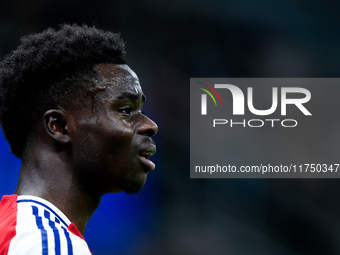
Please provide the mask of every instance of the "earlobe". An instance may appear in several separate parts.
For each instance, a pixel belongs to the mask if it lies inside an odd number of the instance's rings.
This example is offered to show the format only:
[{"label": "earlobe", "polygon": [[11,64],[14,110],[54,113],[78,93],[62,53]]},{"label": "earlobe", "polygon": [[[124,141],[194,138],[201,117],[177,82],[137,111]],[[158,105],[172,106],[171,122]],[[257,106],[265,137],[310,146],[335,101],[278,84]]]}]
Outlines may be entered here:
[{"label": "earlobe", "polygon": [[60,143],[65,143],[63,144],[70,142],[70,138],[68,132],[68,126],[66,113],[62,110],[58,109],[51,109],[47,111],[46,111],[44,115],[43,116],[43,124],[47,133],[56,141]]}]

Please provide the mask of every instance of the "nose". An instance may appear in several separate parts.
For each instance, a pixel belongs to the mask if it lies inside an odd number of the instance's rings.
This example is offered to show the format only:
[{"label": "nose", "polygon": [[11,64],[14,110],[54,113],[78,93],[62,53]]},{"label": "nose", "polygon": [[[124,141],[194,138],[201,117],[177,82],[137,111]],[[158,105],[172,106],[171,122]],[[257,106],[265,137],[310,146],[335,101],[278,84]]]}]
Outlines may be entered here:
[{"label": "nose", "polygon": [[138,132],[139,134],[146,135],[150,137],[151,137],[157,133],[158,131],[158,127],[156,123],[148,117],[144,115],[142,117],[141,124],[139,127]]}]

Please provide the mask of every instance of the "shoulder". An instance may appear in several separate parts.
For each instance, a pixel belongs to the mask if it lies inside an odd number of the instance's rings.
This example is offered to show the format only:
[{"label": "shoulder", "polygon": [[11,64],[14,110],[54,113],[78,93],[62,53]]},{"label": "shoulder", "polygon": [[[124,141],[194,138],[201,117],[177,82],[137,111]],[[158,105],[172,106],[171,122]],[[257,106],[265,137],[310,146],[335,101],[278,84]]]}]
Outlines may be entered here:
[{"label": "shoulder", "polygon": [[8,252],[9,244],[16,234],[16,229],[17,207],[17,195],[11,195],[7,196],[3,196],[0,203],[0,254],[3,255],[8,254]]},{"label": "shoulder", "polygon": [[[0,248],[0,255],[6,254],[10,255],[14,255],[18,254],[22,255],[27,254],[48,254],[48,250],[54,250],[55,254],[91,254],[85,241],[80,237],[76,235],[69,230],[71,223],[63,213],[58,210],[54,205],[40,198],[29,196],[18,196],[10,202],[11,206],[7,205],[9,211],[13,211],[11,214],[11,224],[12,228],[10,241],[8,243],[8,253],[2,253]],[[1,211],[4,210],[0,208],[0,232],[3,232],[3,229],[7,229],[7,227],[1,225]],[[2,207],[3,202],[1,201],[0,207]]]}]

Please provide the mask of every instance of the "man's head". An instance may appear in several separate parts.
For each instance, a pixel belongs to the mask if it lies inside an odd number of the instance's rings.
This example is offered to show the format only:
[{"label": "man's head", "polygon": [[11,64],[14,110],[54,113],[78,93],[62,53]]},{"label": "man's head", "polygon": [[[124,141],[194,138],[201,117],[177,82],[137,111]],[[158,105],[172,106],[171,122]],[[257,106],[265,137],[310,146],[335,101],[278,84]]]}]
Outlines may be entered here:
[{"label": "man's head", "polygon": [[[48,29],[38,34],[30,35],[22,39],[21,45],[4,59],[0,67],[1,82],[0,93],[0,120],[6,138],[9,142],[13,153],[20,158],[28,157],[32,146],[42,130],[49,139],[51,152],[67,151],[73,157],[69,163],[85,183],[91,180],[92,186],[100,185],[103,193],[117,191],[135,192],[141,188],[145,181],[146,173],[154,168],[153,163],[146,158],[155,152],[155,147],[150,137],[157,132],[157,126],[140,111],[145,98],[136,75],[125,63],[125,46],[118,34],[103,31],[92,27],[72,25],[64,25],[58,30]],[[109,178],[111,183],[103,184]]]}]

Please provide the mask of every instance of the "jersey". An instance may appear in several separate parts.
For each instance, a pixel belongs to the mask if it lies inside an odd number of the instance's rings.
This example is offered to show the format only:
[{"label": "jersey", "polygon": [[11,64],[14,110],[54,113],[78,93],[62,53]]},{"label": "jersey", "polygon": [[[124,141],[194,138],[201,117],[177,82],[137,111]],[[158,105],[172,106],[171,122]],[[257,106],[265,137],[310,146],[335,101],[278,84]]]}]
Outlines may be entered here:
[{"label": "jersey", "polygon": [[87,244],[83,237],[77,228],[59,209],[49,202],[41,198],[32,196],[16,195],[11,195],[7,196],[3,196],[0,205],[0,255],[90,255],[91,253]]}]

